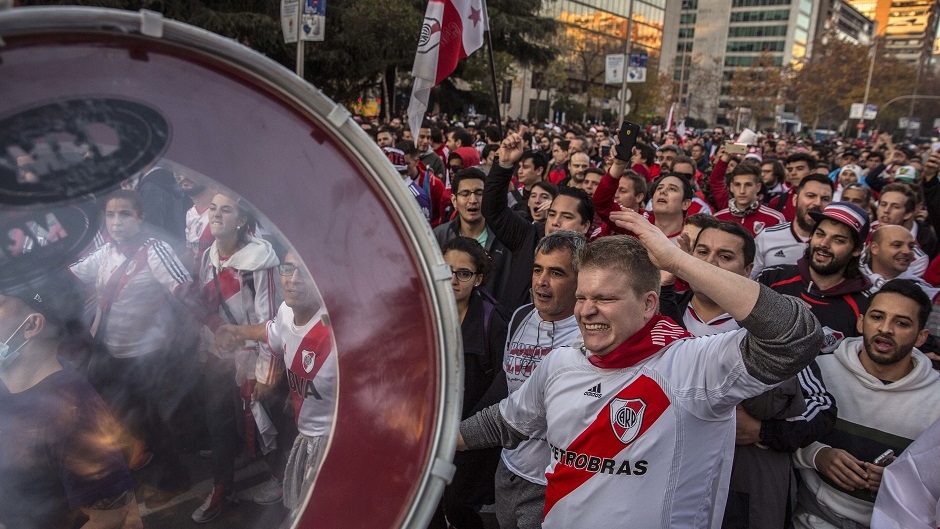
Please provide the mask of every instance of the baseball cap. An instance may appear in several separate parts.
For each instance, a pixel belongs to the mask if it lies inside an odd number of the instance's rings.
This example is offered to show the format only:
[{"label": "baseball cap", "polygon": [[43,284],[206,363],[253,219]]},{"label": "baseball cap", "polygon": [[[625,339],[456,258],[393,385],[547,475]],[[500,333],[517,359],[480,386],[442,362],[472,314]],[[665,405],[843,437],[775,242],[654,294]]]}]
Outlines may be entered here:
[{"label": "baseball cap", "polygon": [[47,319],[60,325],[79,320],[83,313],[82,295],[77,284],[77,278],[66,269],[59,269],[20,283],[8,284],[0,287],[0,295],[11,297],[18,299],[35,311],[42,314]]},{"label": "baseball cap", "polygon": [[916,182],[917,178],[917,172],[916,168],[910,165],[905,165],[898,168],[895,173],[894,177],[896,181],[900,181],[910,183]]},{"label": "baseball cap", "polygon": [[836,202],[828,204],[822,211],[810,211],[809,214],[817,224],[826,219],[841,223],[849,227],[856,238],[856,242],[861,242],[867,239],[870,229],[870,222],[868,214],[862,209],[856,205],[848,202]]},{"label": "baseball cap", "polygon": [[839,174],[839,178],[845,172],[849,171],[855,174],[857,179],[861,179],[863,176],[861,167],[855,164],[847,164],[840,169]]}]

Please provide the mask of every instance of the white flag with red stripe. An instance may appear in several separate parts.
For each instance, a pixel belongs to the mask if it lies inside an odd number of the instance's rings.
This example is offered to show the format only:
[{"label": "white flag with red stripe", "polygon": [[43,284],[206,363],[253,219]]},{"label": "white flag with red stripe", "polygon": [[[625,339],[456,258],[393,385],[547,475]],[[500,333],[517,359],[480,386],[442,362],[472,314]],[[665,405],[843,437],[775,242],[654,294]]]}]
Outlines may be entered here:
[{"label": "white flag with red stripe", "polygon": [[484,0],[430,0],[423,23],[413,70],[414,86],[408,112],[411,129],[415,135],[419,129],[426,110],[431,89],[453,72],[459,60],[465,58],[482,46],[488,23]]},{"label": "white flag with red stripe", "polygon": [[675,108],[676,104],[672,103],[669,110],[665,127],[665,131],[670,131],[672,128],[674,117]]}]

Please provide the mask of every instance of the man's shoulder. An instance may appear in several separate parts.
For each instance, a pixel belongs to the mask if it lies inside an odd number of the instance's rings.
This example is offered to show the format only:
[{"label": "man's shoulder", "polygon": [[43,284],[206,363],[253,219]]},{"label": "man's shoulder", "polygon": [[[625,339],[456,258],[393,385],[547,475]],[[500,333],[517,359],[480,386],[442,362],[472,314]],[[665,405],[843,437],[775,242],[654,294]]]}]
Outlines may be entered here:
[{"label": "man's shoulder", "polygon": [[[755,239],[767,239],[776,235],[785,234],[789,232],[791,226],[791,222],[784,222],[765,228]],[[780,213],[774,210],[770,210],[776,213]],[[762,206],[764,209],[766,206]]]},{"label": "man's shoulder", "polygon": [[771,287],[775,289],[786,284],[793,283],[798,283],[802,280],[798,265],[791,264],[768,267],[762,270],[759,278],[759,282]]},{"label": "man's shoulder", "polygon": [[775,219],[780,223],[786,222],[784,215],[780,212],[767,206],[762,204],[758,207],[757,211],[761,214],[768,217]]}]

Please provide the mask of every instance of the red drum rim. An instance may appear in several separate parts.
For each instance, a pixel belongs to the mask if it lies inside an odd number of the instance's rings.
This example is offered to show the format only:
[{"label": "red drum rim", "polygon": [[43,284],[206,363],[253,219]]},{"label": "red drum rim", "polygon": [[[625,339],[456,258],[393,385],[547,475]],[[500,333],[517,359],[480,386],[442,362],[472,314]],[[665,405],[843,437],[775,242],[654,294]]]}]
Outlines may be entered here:
[{"label": "red drum rim", "polygon": [[[162,62],[189,61],[191,68],[232,82],[238,98],[254,92],[258,103],[293,116],[288,128],[309,123],[308,136],[295,141],[331,146],[330,171],[311,161],[310,172],[323,187],[308,189],[288,165],[276,167],[288,173],[262,183],[256,175],[236,173],[241,153],[233,148],[222,164],[230,174],[212,174],[213,178],[247,198],[282,233],[311,270],[332,318],[338,351],[340,382],[337,414],[327,457],[303,514],[294,522],[296,527],[425,527],[452,472],[462,388],[460,326],[452,295],[449,267],[445,264],[428,225],[387,159],[342,107],[280,65],[230,39],[145,11],[139,13],[98,8],[56,6],[0,10],[0,119],[36,95],[35,105],[69,94],[62,88],[43,86],[42,76],[29,80],[3,74],[17,68],[29,68],[22,50],[89,48],[94,54],[117,51],[129,57],[126,82],[133,84],[135,52],[143,51],[149,66]],[[207,164],[196,147],[203,139],[177,109],[168,110],[177,142],[171,142],[166,158],[195,165]],[[62,75],[61,81],[79,96],[101,93],[97,78],[79,80]],[[115,96],[144,97],[116,82]],[[220,133],[227,116],[217,113],[210,116]],[[347,180],[323,180],[334,173],[343,175]],[[100,62],[93,55],[89,61],[92,73]],[[212,104],[211,96],[203,95],[206,107]],[[303,163],[292,159],[271,164]],[[263,145],[267,136],[253,139]],[[247,111],[235,106],[233,114]]]}]

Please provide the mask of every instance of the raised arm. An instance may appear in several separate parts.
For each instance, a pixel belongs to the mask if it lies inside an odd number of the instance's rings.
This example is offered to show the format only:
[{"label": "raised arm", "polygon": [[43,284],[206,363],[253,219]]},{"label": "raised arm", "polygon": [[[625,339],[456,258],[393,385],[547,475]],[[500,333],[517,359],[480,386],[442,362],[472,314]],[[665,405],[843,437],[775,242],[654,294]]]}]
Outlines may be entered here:
[{"label": "raised arm", "polygon": [[713,202],[718,211],[728,207],[729,199],[729,194],[727,186],[725,182],[725,177],[730,157],[724,150],[723,144],[716,152],[715,157],[716,160],[713,168],[708,178],[708,184],[711,191]]},{"label": "raised arm", "polygon": [[768,384],[778,383],[799,373],[818,353],[823,337],[819,323],[801,302],[783,296],[747,278],[703,262],[688,254],[669,241],[661,231],[636,212],[623,211],[610,216],[618,225],[633,232],[648,250],[651,259],[660,269],[674,274],[688,283],[693,290],[711,299],[749,331],[742,347],[742,354],[747,371],[757,379]]},{"label": "raised arm", "polygon": [[616,146],[611,146],[611,155],[614,160],[610,169],[603,177],[596,189],[592,199],[596,211],[603,221],[612,228],[617,228],[610,223],[609,214],[614,211],[619,211],[620,207],[615,201],[616,192],[619,185],[619,181],[626,169],[627,162],[625,162],[616,157]]},{"label": "raised arm", "polygon": [[514,167],[523,154],[524,144],[522,137],[515,133],[510,133],[502,142],[496,159],[485,182],[481,211],[487,223],[497,237],[511,252],[515,252],[526,241],[528,233],[536,227],[513,211],[508,205],[507,188],[512,176]]}]

